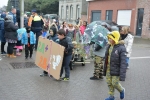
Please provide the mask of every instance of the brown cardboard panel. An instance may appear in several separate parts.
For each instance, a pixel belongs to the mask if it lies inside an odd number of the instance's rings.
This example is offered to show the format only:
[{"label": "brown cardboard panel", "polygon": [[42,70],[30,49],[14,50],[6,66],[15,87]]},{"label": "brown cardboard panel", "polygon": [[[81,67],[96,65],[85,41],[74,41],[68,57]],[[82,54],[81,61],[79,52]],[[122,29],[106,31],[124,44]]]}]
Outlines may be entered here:
[{"label": "brown cardboard panel", "polygon": [[39,67],[46,71],[56,79],[59,79],[60,77],[60,72],[62,65],[64,53],[64,47],[54,42],[47,39],[41,38],[43,37],[39,37],[38,48],[36,54],[35,64]]},{"label": "brown cardboard panel", "polygon": [[52,44],[51,54],[50,52],[49,64],[48,62],[49,66],[49,70],[48,71],[55,79],[59,79],[60,77],[60,73],[62,65],[64,53],[64,47],[54,42]]}]

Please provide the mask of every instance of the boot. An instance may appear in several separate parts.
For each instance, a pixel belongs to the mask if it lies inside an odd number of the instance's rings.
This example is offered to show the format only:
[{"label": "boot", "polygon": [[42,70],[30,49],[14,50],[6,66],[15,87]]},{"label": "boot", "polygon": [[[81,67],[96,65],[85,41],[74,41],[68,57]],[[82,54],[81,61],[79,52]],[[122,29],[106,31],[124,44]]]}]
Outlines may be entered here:
[{"label": "boot", "polygon": [[16,57],[13,53],[12,55],[11,53],[10,58],[16,58]]},{"label": "boot", "polygon": [[10,54],[7,54],[7,57],[10,57]]},{"label": "boot", "polygon": [[115,100],[115,97],[113,96],[111,96],[105,99],[106,100]]}]

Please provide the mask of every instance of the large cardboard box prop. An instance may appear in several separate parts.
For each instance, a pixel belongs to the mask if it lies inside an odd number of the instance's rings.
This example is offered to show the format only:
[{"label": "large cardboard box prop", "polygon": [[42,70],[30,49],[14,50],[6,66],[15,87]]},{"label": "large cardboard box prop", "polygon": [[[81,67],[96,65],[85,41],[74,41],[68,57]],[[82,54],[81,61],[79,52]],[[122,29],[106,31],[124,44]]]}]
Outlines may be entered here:
[{"label": "large cardboard box prop", "polygon": [[60,72],[62,65],[64,53],[64,47],[54,42],[47,39],[45,39],[41,37],[39,37],[38,46],[36,54],[35,64],[39,67],[46,71],[56,79],[59,79],[60,77]]}]

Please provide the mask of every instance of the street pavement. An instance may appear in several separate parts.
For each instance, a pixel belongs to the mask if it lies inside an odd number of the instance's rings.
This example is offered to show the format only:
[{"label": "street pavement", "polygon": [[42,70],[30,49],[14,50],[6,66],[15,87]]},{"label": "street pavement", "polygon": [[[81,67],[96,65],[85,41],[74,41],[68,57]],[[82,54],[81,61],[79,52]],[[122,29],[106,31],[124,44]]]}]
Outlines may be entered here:
[{"label": "street pavement", "polygon": [[[10,64],[10,63],[19,62],[23,63],[28,62],[34,62],[36,52],[34,52],[34,57],[31,59],[25,60],[24,54],[24,50],[22,54],[20,57],[10,59],[5,56],[0,56],[3,58],[0,62],[0,100],[104,100],[107,96],[108,98],[108,89],[105,78],[102,80],[95,80],[95,81],[88,79],[92,76],[94,67],[93,68],[93,64],[92,60],[90,64],[86,64],[86,66],[81,66],[80,64],[76,64],[71,72],[70,79],[68,82],[58,81],[48,77],[42,77],[38,76],[42,73],[42,69],[38,68],[39,67],[14,69]],[[150,100],[150,67],[150,40],[146,40],[138,38],[136,38],[134,42],[132,55],[130,61],[130,67],[127,71],[126,81],[125,82],[121,82],[122,86],[125,87],[126,91],[126,96],[124,100]],[[115,94],[116,100],[120,100],[118,91],[117,90]]]}]

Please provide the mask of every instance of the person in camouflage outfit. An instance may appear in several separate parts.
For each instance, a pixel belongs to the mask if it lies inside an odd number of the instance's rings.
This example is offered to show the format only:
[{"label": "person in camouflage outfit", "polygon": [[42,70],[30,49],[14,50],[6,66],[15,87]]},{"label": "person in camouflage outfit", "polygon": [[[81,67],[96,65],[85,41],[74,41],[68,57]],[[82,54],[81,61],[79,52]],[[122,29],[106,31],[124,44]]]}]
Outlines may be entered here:
[{"label": "person in camouflage outfit", "polygon": [[106,48],[106,46],[101,47],[101,46],[95,43],[93,43],[94,48],[93,52],[94,58],[94,72],[92,77],[89,78],[92,80],[96,80],[103,79],[103,67],[104,59]]},{"label": "person in camouflage outfit", "polygon": [[103,75],[103,66],[104,58],[96,55],[94,57],[94,74],[93,72],[94,75],[95,76],[90,79],[96,78],[94,79],[104,78],[102,77]]}]

